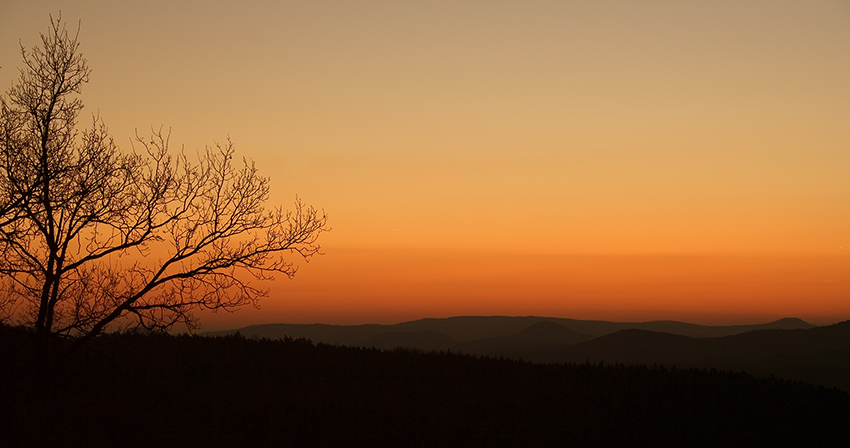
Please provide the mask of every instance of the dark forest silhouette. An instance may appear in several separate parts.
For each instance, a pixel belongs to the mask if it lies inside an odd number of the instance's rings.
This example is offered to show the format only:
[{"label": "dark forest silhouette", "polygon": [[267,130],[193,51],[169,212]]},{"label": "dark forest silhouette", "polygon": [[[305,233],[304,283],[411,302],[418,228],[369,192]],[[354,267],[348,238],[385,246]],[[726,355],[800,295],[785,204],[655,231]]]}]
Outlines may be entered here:
[{"label": "dark forest silhouette", "polygon": [[740,372],[591,363],[546,365],[444,352],[425,353],[415,350],[382,350],[315,344],[305,339],[255,340],[240,336],[214,337],[125,334],[101,336],[60,362],[73,344],[61,339],[44,340],[23,329],[0,327],[0,402],[7,411],[0,421],[0,436],[7,446],[550,446],[846,446],[850,441],[850,395],[842,391],[773,378],[759,378]]}]

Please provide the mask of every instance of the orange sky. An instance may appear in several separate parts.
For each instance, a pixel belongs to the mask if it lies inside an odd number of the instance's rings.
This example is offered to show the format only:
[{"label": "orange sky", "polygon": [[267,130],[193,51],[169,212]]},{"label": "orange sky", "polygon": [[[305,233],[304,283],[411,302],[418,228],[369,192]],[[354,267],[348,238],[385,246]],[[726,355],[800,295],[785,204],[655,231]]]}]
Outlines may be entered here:
[{"label": "orange sky", "polygon": [[543,315],[616,320],[672,319],[711,323],[740,322],[796,316],[819,323],[850,319],[850,2],[791,0],[688,2],[647,1],[551,2],[376,1],[364,2],[75,2],[6,0],[0,7],[0,86],[7,90],[19,64],[18,41],[30,48],[58,10],[71,24],[81,20],[81,49],[94,71],[82,97],[89,113],[99,112],[120,144],[127,148],[135,128],[172,127],[172,141],[192,149],[231,137],[241,154],[253,158],[273,182],[273,204],[291,204],[295,194],[328,212],[334,230],[323,238],[326,255],[304,266],[293,281],[279,280],[261,309],[206,317],[207,329],[264,322],[390,323],[409,319],[467,314]]}]

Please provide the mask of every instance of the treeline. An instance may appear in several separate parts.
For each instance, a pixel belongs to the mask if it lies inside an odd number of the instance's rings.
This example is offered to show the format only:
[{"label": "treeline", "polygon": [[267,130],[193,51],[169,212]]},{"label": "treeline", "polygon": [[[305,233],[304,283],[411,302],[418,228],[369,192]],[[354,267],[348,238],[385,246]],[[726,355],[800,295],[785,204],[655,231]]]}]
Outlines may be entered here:
[{"label": "treeline", "polygon": [[850,446],[850,393],[778,379],[758,379],[743,373],[593,363],[546,365],[449,353],[423,353],[411,350],[386,351],[315,344],[305,339],[276,341],[247,339],[237,336],[215,338],[165,335],[106,335],[78,348],[72,340],[39,338],[27,331],[3,326],[0,330],[0,443],[4,446],[606,446]]}]

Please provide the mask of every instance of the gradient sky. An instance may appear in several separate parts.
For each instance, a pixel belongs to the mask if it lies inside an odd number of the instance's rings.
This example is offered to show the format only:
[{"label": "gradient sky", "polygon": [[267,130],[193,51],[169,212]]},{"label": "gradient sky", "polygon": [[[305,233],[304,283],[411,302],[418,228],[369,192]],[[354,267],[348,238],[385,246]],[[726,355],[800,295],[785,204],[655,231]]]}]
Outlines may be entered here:
[{"label": "gradient sky", "polygon": [[850,2],[845,0],[651,1],[244,1],[69,2],[5,0],[0,7],[0,87],[5,91],[17,75],[19,41],[31,48],[59,10],[72,26],[81,21],[81,49],[94,72],[82,95],[88,113],[99,113],[121,146],[128,148],[135,128],[145,135],[151,126],[172,128],[172,143],[193,150],[230,136],[240,153],[253,159],[272,180],[272,204],[290,204],[296,195],[328,212],[333,231],[323,236],[324,256],[303,265],[294,280],[278,279],[260,309],[204,316],[204,330],[267,322],[390,323],[419,318],[468,314],[534,315],[613,320],[673,319],[712,324],[762,321],[794,315],[821,324],[850,319]]}]

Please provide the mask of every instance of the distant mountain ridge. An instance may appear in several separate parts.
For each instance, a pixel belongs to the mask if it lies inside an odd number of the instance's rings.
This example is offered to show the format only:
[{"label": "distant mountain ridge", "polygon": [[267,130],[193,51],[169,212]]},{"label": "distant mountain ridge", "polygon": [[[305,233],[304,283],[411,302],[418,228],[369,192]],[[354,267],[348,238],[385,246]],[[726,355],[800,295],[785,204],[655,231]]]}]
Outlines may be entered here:
[{"label": "distant mountain ridge", "polygon": [[[531,336],[523,332],[540,323],[554,324],[538,328],[534,345],[572,345],[622,330],[636,329],[670,333],[697,338],[728,336],[749,331],[768,329],[808,329],[816,326],[799,319],[788,318],[764,324],[721,326],[709,326],[673,321],[631,322],[614,322],[531,316],[461,316],[436,319],[431,317],[392,325],[369,324],[359,325],[299,324],[272,324],[254,325],[234,330],[207,332],[206,336],[222,336],[239,332],[242,336],[275,339],[287,337],[309,339],[317,343],[371,347],[370,343],[380,342],[377,348],[393,348],[393,337],[399,341],[397,346],[427,350],[461,350],[465,348],[478,352],[478,348],[485,346],[497,347],[500,342],[510,345],[531,345],[525,341]],[[432,334],[426,345],[419,345],[405,333],[428,332]],[[438,336],[432,333],[441,333],[444,337]],[[378,336],[387,332],[391,334]]]},{"label": "distant mountain ridge", "polygon": [[390,325],[267,324],[250,326],[235,330],[205,333],[206,336],[221,336],[239,333],[243,336],[273,339],[289,337],[309,339],[315,343],[385,349],[406,348],[427,351],[450,351],[479,355],[520,359],[540,363],[574,363],[595,362],[652,365],[688,368],[713,368],[745,372],[762,376],[772,375],[837,387],[850,391],[850,321],[819,327],[796,318],[787,318],[764,324],[725,326],[708,326],[674,321],[630,322],[593,321],[531,316],[518,317],[496,316],[462,316],[439,319],[430,318]]}]

